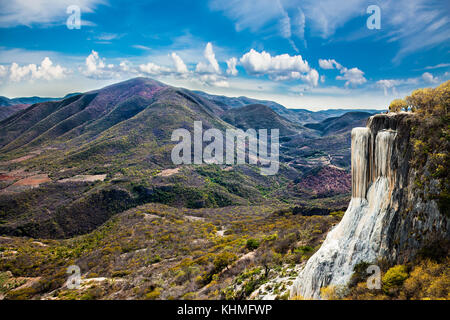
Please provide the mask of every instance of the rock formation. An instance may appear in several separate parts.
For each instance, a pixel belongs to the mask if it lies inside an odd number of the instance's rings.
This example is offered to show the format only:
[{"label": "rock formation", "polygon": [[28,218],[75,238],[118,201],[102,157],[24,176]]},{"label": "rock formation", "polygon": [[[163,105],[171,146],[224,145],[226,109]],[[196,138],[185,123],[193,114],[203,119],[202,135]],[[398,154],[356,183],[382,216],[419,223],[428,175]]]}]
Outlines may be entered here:
[{"label": "rock formation", "polygon": [[[412,149],[409,139],[414,116],[407,113],[372,115],[365,128],[353,128],[352,133],[352,198],[343,219],[330,231],[321,247],[308,261],[291,288],[291,296],[301,296],[305,298],[320,298],[320,288],[331,285],[346,285],[350,279],[355,265],[361,262],[376,263],[380,258],[392,263],[401,263],[412,259],[423,246],[436,240],[449,238],[449,222],[447,217],[439,211],[436,201],[426,197],[426,188],[419,190],[415,187],[414,182],[418,173],[416,169],[410,167],[410,159],[412,155]],[[431,179],[430,184],[436,183]]]}]

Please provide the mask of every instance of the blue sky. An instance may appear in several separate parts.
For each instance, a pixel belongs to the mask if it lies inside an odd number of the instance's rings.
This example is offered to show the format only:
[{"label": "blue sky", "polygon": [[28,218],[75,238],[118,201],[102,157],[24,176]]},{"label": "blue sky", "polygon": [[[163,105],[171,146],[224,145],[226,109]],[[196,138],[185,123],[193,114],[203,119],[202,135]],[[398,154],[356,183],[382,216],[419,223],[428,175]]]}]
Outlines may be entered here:
[{"label": "blue sky", "polygon": [[[36,95],[45,96],[63,96],[70,92],[86,91],[137,76],[151,77],[172,85],[230,96],[245,96],[273,100],[291,108],[306,108],[314,110],[332,108],[384,108],[392,99],[409,94],[414,88],[434,86],[450,78],[450,3],[446,1],[405,0],[375,1],[353,0],[283,0],[137,1],[107,0],[11,0],[0,3],[0,95],[11,97]],[[71,5],[78,5],[81,13],[81,29],[69,29],[66,24],[68,18],[67,7]],[[380,29],[369,29],[366,22],[371,15],[366,9],[372,4],[380,8]]]}]

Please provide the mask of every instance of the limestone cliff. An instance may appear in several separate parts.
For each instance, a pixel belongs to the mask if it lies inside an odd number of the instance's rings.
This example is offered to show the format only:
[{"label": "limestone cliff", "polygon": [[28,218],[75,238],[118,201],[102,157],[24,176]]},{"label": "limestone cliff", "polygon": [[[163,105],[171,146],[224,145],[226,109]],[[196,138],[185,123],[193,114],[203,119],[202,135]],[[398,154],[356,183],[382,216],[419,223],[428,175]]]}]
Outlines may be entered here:
[{"label": "limestone cliff", "polygon": [[421,248],[438,240],[450,238],[449,220],[445,213],[439,211],[438,202],[427,195],[440,184],[431,178],[426,180],[425,184],[418,188],[415,181],[422,178],[421,175],[429,175],[426,168],[414,168],[410,165],[413,149],[410,140],[412,126],[417,124],[417,120],[412,113],[390,113],[371,116],[365,128],[354,128],[352,132],[352,199],[346,212],[340,223],[330,231],[320,249],[311,257],[291,288],[291,296],[301,295],[305,298],[320,298],[320,288],[330,285],[345,285],[349,281],[355,265],[361,262],[376,263],[380,258],[392,264],[405,262],[414,258]]}]

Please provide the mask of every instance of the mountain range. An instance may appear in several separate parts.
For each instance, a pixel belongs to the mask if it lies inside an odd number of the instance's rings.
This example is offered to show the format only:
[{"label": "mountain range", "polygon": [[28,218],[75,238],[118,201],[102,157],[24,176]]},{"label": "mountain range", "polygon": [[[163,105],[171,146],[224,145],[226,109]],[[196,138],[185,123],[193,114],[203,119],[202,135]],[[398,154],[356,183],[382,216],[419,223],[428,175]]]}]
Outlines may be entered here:
[{"label": "mountain range", "polygon": [[[348,180],[350,161],[350,129],[366,120],[370,113],[352,112],[334,118],[325,116],[340,114],[341,110],[316,113],[308,111],[292,111],[272,102],[263,102],[243,97],[235,98],[219,97],[170,86],[149,78],[135,78],[97,90],[69,95],[62,99],[35,103],[0,122],[0,231],[7,234],[57,238],[71,236],[91,231],[117,213],[143,203],[158,202],[174,206],[195,208],[264,203],[276,201],[273,196],[296,205],[323,206],[340,208],[346,201],[350,187],[347,183],[339,183],[334,180]],[[194,121],[203,121],[203,128],[275,129],[280,129],[280,170],[278,175],[267,177],[258,174],[258,169],[250,165],[230,166],[174,166],[171,160],[172,141],[171,134],[175,129],[184,128],[192,131]],[[323,176],[300,191],[305,179],[315,167]],[[307,124],[312,118],[324,120]],[[324,180],[329,187],[323,188]]]},{"label": "mountain range", "polygon": [[[72,95],[53,101],[37,102],[0,122],[0,299],[288,299],[293,281],[306,261],[327,255],[317,254],[326,236],[340,221],[356,230],[372,227],[376,230],[387,230],[361,219],[361,226],[353,224],[356,219],[342,218],[351,198],[351,129],[369,124],[365,132],[373,129],[394,136],[394,131],[382,128],[396,128],[398,137],[392,145],[392,173],[386,175],[403,184],[407,168],[422,158],[412,156],[415,151],[409,137],[412,122],[421,119],[410,113],[388,114],[372,116],[370,111],[328,112],[293,111],[282,106],[241,97],[228,99],[170,86],[148,78],[135,78],[96,90]],[[274,176],[263,176],[256,165],[197,164],[176,166],[171,160],[171,152],[176,143],[170,139],[174,129],[184,128],[192,133],[194,121],[202,121],[204,129],[280,129],[280,171]],[[418,223],[423,217],[420,189],[412,188],[415,180],[410,180],[407,188],[383,189],[399,212],[415,208],[413,212],[390,220],[394,225],[388,230],[387,245],[412,244],[412,250],[399,251],[402,257],[420,247],[411,242],[411,226],[428,228],[428,236],[436,234],[432,218],[445,222],[431,199],[432,213],[425,224]],[[72,290],[66,287],[67,267],[77,264],[82,272],[80,290]],[[377,147],[377,160],[358,163],[378,164],[389,148]],[[366,233],[360,231],[361,241],[354,244],[366,243]],[[319,265],[319,278],[329,276]],[[331,244],[339,252],[348,252]],[[353,279],[365,284],[365,278]],[[428,134],[430,130],[415,126]],[[344,232],[350,239],[354,233]]]},{"label": "mountain range", "polygon": [[48,101],[55,101],[63,99],[71,96],[77,93],[67,94],[64,98],[36,97],[38,96],[28,97],[20,97],[11,99],[0,95],[0,121],[9,117],[15,113],[21,110],[25,109],[33,104]]}]

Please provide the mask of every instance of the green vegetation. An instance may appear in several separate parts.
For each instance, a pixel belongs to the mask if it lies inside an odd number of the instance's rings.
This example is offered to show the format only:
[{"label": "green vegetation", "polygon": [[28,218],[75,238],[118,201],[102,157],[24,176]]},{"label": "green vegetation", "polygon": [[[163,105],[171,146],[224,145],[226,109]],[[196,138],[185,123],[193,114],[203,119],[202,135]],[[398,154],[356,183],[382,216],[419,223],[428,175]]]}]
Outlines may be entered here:
[{"label": "green vegetation", "polygon": [[450,215],[450,156],[448,150],[450,150],[450,80],[435,88],[418,89],[404,99],[398,99],[393,101],[388,110],[396,112],[402,109],[411,111],[417,116],[412,120],[411,141],[413,148],[413,154],[411,158],[411,164],[417,171],[416,187],[423,190],[430,184],[430,180],[435,178],[439,183],[439,187],[432,190],[425,190],[429,198],[438,200],[440,212],[447,215]]},{"label": "green vegetation", "polygon": [[246,247],[250,250],[254,250],[258,248],[260,244],[260,242],[256,239],[251,238],[249,239],[248,239],[246,243]]},{"label": "green vegetation", "polygon": [[411,300],[422,299],[427,300],[446,299],[450,299],[450,277],[449,258],[447,257],[440,262],[429,259],[420,259],[405,265],[397,265],[388,269],[383,272],[382,281],[382,290],[368,289],[365,281],[361,281],[352,285],[343,296],[337,297],[334,294],[333,298],[350,299],[373,299],[377,300],[398,299],[413,299]]},{"label": "green vegetation", "polygon": [[[241,281],[243,297],[247,297],[259,287],[281,272],[281,266],[296,263],[305,259],[316,249],[325,232],[339,220],[331,216],[315,216],[307,217],[300,215],[281,216],[275,213],[277,207],[263,206],[191,209],[171,207],[159,204],[146,204],[117,215],[91,233],[65,240],[39,240],[16,237],[1,238],[0,271],[2,289],[7,299],[26,299],[42,297],[52,292],[52,298],[63,299],[101,299],[110,297],[143,299],[202,298],[214,299],[226,297],[227,288],[236,282]],[[66,268],[73,264],[79,265],[85,277],[80,290],[70,290],[62,286],[67,279]],[[8,283],[29,282],[28,288],[15,290],[19,285],[4,286],[6,274]],[[89,278],[102,278],[106,280],[88,282]],[[226,230],[224,235],[220,235],[217,230]]]},{"label": "green vegetation", "polygon": [[387,293],[400,287],[408,277],[408,273],[407,268],[405,265],[397,265],[387,270],[382,279],[383,287],[383,291]]},{"label": "green vegetation", "polygon": [[396,99],[392,101],[389,106],[389,111],[394,112],[399,112],[403,110],[407,112],[409,107],[407,103],[404,99]]},{"label": "green vegetation", "polygon": [[[450,158],[449,154],[450,146],[450,80],[435,88],[418,89],[404,99],[393,100],[388,110],[395,112],[411,111],[402,115],[402,122],[398,126],[406,125],[409,130],[398,130],[399,138],[410,143],[408,148],[404,148],[404,153],[410,152],[410,168],[415,180],[414,195],[425,201],[435,200],[439,207],[440,212],[448,217],[450,212],[450,171]],[[321,296],[328,299],[449,299],[450,278],[449,257],[449,246],[448,239],[435,238],[432,242],[423,246],[412,261],[400,260],[403,264],[394,265],[382,260],[375,262],[382,269],[381,290],[368,289],[366,282],[369,276],[366,272],[368,266],[374,263],[362,262],[356,265],[350,281],[347,286],[341,288],[331,286],[321,289]],[[420,222],[426,212],[419,210],[411,220],[416,219]],[[403,215],[411,214],[412,209],[408,208]],[[400,254],[403,248],[398,248]],[[415,236],[420,239],[421,234]]]}]

